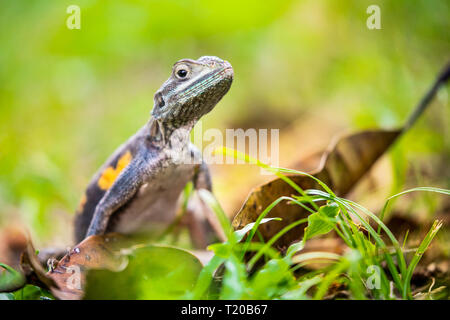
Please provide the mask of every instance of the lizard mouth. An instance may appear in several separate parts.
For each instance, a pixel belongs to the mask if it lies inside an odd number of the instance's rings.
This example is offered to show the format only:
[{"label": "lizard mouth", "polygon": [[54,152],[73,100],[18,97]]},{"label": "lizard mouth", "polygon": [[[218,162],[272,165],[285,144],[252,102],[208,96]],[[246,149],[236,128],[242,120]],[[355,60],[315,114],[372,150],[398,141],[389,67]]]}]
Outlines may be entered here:
[{"label": "lizard mouth", "polygon": [[234,77],[234,71],[232,67],[231,68],[231,64],[230,66],[223,69],[223,71],[222,71],[226,78],[228,78],[233,79]]},{"label": "lizard mouth", "polygon": [[180,104],[184,104],[192,97],[199,96],[208,91],[209,90],[217,90],[217,86],[224,87],[229,87],[233,79],[234,73],[231,66],[228,62],[227,65],[222,66],[221,68],[210,73],[201,78],[196,80],[191,86],[181,93],[178,97]]},{"label": "lizard mouth", "polygon": [[224,60],[223,63],[223,72],[224,72],[226,76],[230,77],[232,80],[234,76],[234,71],[231,65],[228,61]]}]

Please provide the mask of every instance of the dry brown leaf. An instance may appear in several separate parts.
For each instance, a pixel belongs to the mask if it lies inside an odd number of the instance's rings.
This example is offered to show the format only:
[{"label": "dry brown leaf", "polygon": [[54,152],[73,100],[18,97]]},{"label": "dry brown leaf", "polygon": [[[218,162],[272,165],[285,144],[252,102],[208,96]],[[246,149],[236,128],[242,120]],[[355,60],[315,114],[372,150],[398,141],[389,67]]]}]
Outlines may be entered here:
[{"label": "dry brown leaf", "polygon": [[[318,169],[314,170],[311,174],[324,182],[338,195],[343,195],[347,193],[370,168],[376,161],[392,144],[399,135],[402,130],[373,130],[358,133],[341,138],[325,153]],[[277,178],[256,188],[251,192],[242,208],[233,221],[233,228],[239,229],[248,224],[255,221],[262,211],[280,196],[290,196],[298,193],[282,179]],[[308,212],[297,205],[281,202],[271,210],[267,217],[279,217],[284,219],[280,222],[263,224],[259,229],[266,241],[283,228],[293,222],[307,217]],[[290,179],[303,189],[322,189],[315,181],[308,177],[300,175],[287,175]],[[300,239],[303,233],[304,225],[300,225],[286,234],[278,241],[276,245],[285,246],[296,240]]]},{"label": "dry brown leaf", "polygon": [[27,279],[27,283],[35,284],[41,287],[48,288],[52,288],[56,286],[54,280],[47,276],[46,272],[37,256],[36,251],[30,239],[28,238],[27,246],[25,250],[21,255],[20,264],[22,271]]},{"label": "dry brown leaf", "polygon": [[121,249],[130,245],[124,238],[116,234],[109,234],[100,236],[90,236],[71,249],[46,275],[55,282],[56,286],[49,288],[54,296],[60,299],[81,299],[85,282],[85,273],[87,269],[105,269],[113,271],[119,271],[126,267],[127,261],[127,257],[121,254]]},{"label": "dry brown leaf", "polygon": [[[336,195],[341,196],[346,194],[372,166],[377,160],[393,143],[399,136],[410,128],[425,110],[430,103],[440,87],[444,85],[450,77],[450,63],[443,68],[443,69],[429,90],[417,106],[403,127],[396,130],[369,130],[350,135],[339,139],[324,155],[318,168],[310,173],[331,188]],[[290,196],[298,193],[282,179],[277,178],[254,189],[249,195],[243,206],[233,220],[233,227],[238,230],[250,223],[255,222],[262,211],[278,198],[284,196]],[[268,213],[268,217],[281,217],[282,222],[262,224],[259,229],[265,240],[269,239],[285,227],[293,222],[304,218],[308,215],[307,211],[298,205],[281,202]],[[305,225],[300,225],[291,230],[278,240],[276,245],[284,247],[297,240],[301,239]],[[303,190],[310,189],[322,189],[314,180],[303,175],[286,175]]]},{"label": "dry brown leaf", "polygon": [[17,224],[11,224],[0,230],[0,262],[4,263],[10,266],[16,270],[20,270],[20,260],[21,254],[25,251],[27,246],[28,240],[26,233],[21,225]]}]

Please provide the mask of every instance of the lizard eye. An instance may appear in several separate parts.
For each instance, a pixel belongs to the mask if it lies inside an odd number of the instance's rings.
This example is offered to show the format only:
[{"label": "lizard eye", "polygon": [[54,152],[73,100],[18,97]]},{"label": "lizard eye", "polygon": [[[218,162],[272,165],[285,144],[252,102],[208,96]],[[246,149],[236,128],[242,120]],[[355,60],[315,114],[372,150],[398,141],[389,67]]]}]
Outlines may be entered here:
[{"label": "lizard eye", "polygon": [[181,65],[177,67],[175,71],[175,74],[178,79],[184,79],[188,77],[189,71],[188,67],[184,65]]},{"label": "lizard eye", "polygon": [[177,75],[181,78],[182,78],[186,77],[188,72],[186,71],[188,70],[182,69],[181,69],[177,71]]}]

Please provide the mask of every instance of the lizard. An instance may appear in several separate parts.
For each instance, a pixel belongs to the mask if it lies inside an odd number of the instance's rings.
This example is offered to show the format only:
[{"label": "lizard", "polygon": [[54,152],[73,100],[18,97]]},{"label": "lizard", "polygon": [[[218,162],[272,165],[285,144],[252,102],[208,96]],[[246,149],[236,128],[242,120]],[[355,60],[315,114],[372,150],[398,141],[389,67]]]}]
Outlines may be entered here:
[{"label": "lizard", "polygon": [[190,141],[190,131],[201,117],[210,112],[230,89],[234,76],[233,68],[229,62],[214,56],[203,56],[196,60],[182,59],[174,64],[170,76],[154,94],[154,104],[149,121],[111,155],[95,174],[86,189],[75,215],[75,240],[77,244],[87,237],[112,232],[130,234],[145,229],[155,229],[168,224],[174,220],[176,214],[177,202],[186,184],[192,180],[194,188],[212,190],[211,178],[207,164],[203,160],[200,152]]}]

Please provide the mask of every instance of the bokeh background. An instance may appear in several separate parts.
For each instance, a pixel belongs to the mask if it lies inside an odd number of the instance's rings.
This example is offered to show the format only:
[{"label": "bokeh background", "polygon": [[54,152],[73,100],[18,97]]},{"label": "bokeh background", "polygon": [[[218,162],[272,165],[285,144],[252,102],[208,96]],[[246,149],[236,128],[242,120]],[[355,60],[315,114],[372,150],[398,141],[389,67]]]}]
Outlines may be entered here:
[{"label": "bokeh background", "polygon": [[[318,152],[337,134],[368,128],[389,128],[400,126],[450,57],[450,3],[446,1],[330,1],[230,0],[226,1],[136,0],[132,1],[58,0],[0,1],[0,227],[16,224],[26,225],[38,245],[72,242],[71,220],[83,191],[93,174],[114,149],[145,123],[153,106],[153,94],[169,75],[172,64],[182,58],[197,58],[203,55],[216,55],[231,62],[235,70],[235,81],[229,93],[212,113],[204,118],[203,128],[280,128],[280,165],[288,166]],[[408,187],[421,186],[450,187],[449,163],[450,158],[448,85],[414,127],[375,167],[373,173],[352,196],[375,209],[382,205],[385,197]],[[231,217],[255,184],[269,179],[254,168],[221,165],[212,168],[215,193]],[[449,210],[450,206],[443,197],[427,194],[417,194],[397,205],[406,214],[416,216],[433,216]],[[70,30],[66,27],[67,7],[75,3],[81,7],[81,30]],[[373,3],[381,7],[381,30],[370,30],[366,27],[367,7]]]}]

